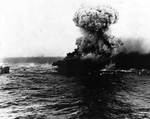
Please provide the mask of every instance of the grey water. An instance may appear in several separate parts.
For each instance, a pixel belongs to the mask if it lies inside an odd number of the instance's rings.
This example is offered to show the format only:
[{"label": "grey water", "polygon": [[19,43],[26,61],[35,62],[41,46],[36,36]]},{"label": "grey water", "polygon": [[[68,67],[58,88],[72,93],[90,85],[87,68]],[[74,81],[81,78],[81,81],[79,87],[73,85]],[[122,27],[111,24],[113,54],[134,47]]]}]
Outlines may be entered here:
[{"label": "grey water", "polygon": [[100,76],[100,77],[96,76],[68,77],[63,75],[52,73],[53,71],[52,65],[48,64],[21,63],[20,63],[16,64],[10,64],[10,74],[4,74],[0,75],[0,119],[141,119],[145,118],[146,119],[150,118],[150,76],[140,76],[136,74],[120,74]]}]

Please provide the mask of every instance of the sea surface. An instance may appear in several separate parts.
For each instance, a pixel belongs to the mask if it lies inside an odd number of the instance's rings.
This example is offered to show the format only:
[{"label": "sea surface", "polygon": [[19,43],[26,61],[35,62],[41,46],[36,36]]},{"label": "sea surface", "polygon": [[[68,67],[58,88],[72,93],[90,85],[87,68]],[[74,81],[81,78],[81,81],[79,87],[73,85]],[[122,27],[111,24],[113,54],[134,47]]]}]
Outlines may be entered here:
[{"label": "sea surface", "polygon": [[143,76],[136,74],[122,74],[93,76],[71,77],[66,76],[54,73],[53,68],[51,64],[19,63],[21,64],[8,64],[10,67],[10,74],[0,74],[0,119],[150,119],[150,76]]}]

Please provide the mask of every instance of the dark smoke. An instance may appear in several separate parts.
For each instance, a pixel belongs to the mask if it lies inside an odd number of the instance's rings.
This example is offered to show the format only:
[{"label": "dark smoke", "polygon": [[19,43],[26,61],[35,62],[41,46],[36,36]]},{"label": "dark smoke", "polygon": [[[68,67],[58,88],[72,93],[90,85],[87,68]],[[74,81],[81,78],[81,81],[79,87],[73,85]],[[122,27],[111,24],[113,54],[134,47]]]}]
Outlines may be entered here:
[{"label": "dark smoke", "polygon": [[128,69],[132,68],[139,69],[150,69],[150,54],[142,54],[138,52],[132,52],[128,53],[122,52],[120,53],[114,57],[113,62],[115,62],[116,66],[116,68],[123,69]]},{"label": "dark smoke", "polygon": [[150,65],[148,64],[150,60],[150,54],[145,54],[147,50],[144,50],[142,39],[135,39],[129,38],[125,40],[121,40],[110,34],[110,30],[109,29],[110,25],[111,25],[117,22],[118,18],[118,13],[113,9],[109,7],[97,7],[95,8],[82,8],[77,11],[74,16],[73,21],[74,21],[76,26],[80,28],[82,32],[82,36],[77,39],[76,42],[77,48],[72,52],[67,54],[67,55],[64,59],[64,60],[53,63],[54,66],[55,64],[58,68],[58,71],[62,73],[66,73],[71,75],[74,74],[80,75],[81,74],[88,74],[92,72],[96,72],[104,68],[108,68],[106,69],[113,68],[127,69],[134,68],[150,68]]},{"label": "dark smoke", "polygon": [[116,65],[116,68],[125,69],[135,68],[138,69],[150,69],[150,53],[146,50],[148,49],[144,47],[144,42],[142,41],[146,41],[142,38],[126,38],[128,39],[123,39],[124,43],[124,45],[120,47],[118,51],[120,52],[115,56],[113,57],[113,61]]},{"label": "dark smoke", "polygon": [[119,47],[122,45],[122,42],[118,39],[111,35],[109,29],[110,25],[111,25],[117,22],[118,18],[118,13],[113,9],[109,7],[101,7],[91,8],[87,7],[86,9],[85,7],[80,9],[75,13],[73,20],[74,21],[76,26],[80,28],[82,32],[82,36],[77,39],[76,42],[77,48],[72,52],[67,54],[67,55],[64,59],[64,60],[53,63],[53,65],[59,66],[58,67],[58,71],[61,72],[69,74],[85,74],[97,71],[100,69],[105,68],[106,64],[109,64],[114,55],[116,55],[118,52]]}]

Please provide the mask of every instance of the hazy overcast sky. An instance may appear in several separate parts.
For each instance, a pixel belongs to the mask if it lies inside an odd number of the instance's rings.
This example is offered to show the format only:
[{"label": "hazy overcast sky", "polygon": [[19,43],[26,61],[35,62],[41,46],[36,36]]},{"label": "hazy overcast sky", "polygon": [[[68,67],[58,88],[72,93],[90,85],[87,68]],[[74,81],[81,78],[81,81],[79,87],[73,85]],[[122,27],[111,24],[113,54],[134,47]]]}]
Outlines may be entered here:
[{"label": "hazy overcast sky", "polygon": [[112,33],[119,37],[145,37],[145,44],[150,47],[150,22],[149,24],[150,18],[150,0],[0,0],[0,57],[9,56],[65,56],[66,53],[73,50],[76,46],[75,47],[75,42],[76,38],[80,36],[80,32],[78,28],[74,24],[72,20],[75,11],[81,6],[90,5],[94,6],[103,5],[109,5],[115,8],[119,13],[119,20],[117,24],[112,26]]}]

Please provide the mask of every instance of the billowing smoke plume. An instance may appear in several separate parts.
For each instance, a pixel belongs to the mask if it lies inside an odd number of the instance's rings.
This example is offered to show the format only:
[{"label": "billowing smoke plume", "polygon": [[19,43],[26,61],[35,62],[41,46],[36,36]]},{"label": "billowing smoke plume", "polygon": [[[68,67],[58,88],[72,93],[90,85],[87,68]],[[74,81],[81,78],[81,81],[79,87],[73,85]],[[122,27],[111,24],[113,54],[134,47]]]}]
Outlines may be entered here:
[{"label": "billowing smoke plume", "polygon": [[74,17],[73,20],[78,27],[82,30],[83,36],[77,39],[76,41],[77,49],[79,53],[82,57],[92,57],[92,56],[96,57],[100,57],[104,55],[111,56],[114,54],[116,54],[118,48],[122,43],[121,41],[110,34],[109,30],[109,26],[112,24],[116,23],[118,19],[118,15],[116,11],[113,9],[109,7],[101,7],[91,8],[87,7],[89,8],[82,8],[80,9],[76,12]]},{"label": "billowing smoke plume", "polygon": [[114,68],[112,69],[119,68],[123,69],[138,68],[148,68],[148,66],[150,70],[150,65],[147,65],[150,60],[150,54],[146,55],[142,54],[146,52],[145,51],[143,47],[142,40],[133,40],[132,38],[127,40],[122,40],[122,41],[110,34],[110,30],[109,29],[110,25],[111,25],[117,22],[118,18],[118,16],[117,12],[113,9],[109,7],[98,7],[94,8],[82,8],[77,11],[74,16],[73,21],[74,21],[76,26],[80,28],[82,32],[82,36],[77,39],[76,42],[77,47],[72,53],[68,53],[64,60],[54,63],[54,65],[58,66],[58,71],[61,72],[69,74],[78,74],[76,75],[84,74],[88,74],[92,72],[97,72],[101,69],[105,68],[109,69]]}]

